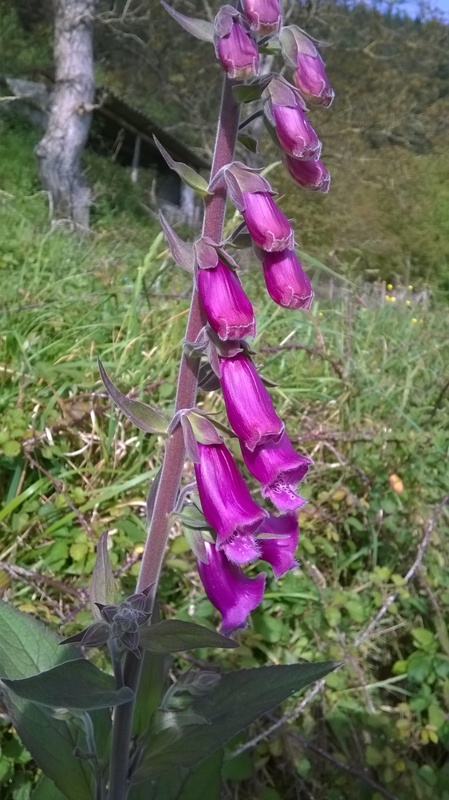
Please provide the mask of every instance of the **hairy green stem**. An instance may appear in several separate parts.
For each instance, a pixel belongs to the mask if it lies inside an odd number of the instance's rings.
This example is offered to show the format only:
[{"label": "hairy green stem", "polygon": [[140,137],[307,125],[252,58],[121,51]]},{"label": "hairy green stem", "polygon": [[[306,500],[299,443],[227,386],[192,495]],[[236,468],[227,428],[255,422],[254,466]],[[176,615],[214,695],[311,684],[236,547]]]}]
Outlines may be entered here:
[{"label": "hairy green stem", "polygon": [[[137,591],[141,591],[153,584],[155,596],[170,528],[170,516],[174,508],[179,490],[185,458],[185,446],[181,427],[179,424],[167,441],[161,474],[148,535],[145,545],[137,587]],[[116,708],[114,713],[110,765],[108,800],[126,800],[129,790],[129,758],[134,704],[134,700]],[[211,180],[221,168],[233,160],[239,124],[239,104],[234,100],[233,89],[234,83],[225,77],[223,87],[211,175]],[[195,406],[198,382],[199,359],[190,357],[184,352],[181,359],[174,412]],[[219,243],[222,237],[227,197],[226,187],[223,181],[211,195],[206,198],[202,234]],[[190,342],[195,340],[205,322],[197,291],[194,285],[185,339]],[[142,659],[138,659],[131,653],[127,653],[123,673],[124,684],[133,689],[136,696],[140,677]]]}]

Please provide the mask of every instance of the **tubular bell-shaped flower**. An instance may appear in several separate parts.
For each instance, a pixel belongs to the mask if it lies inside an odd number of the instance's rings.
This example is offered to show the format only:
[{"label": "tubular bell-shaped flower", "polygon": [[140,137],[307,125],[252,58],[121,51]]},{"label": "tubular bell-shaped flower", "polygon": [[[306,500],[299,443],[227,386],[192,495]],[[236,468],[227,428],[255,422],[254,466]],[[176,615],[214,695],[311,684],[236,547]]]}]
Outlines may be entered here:
[{"label": "tubular bell-shaped flower", "polygon": [[270,396],[254,365],[246,355],[240,353],[230,358],[220,358],[220,377],[227,414],[230,425],[240,440],[244,442],[247,448],[252,451],[258,446],[271,441],[278,441],[281,437],[284,430],[284,424],[276,413]]},{"label": "tubular bell-shaped flower", "polygon": [[279,0],[242,0],[242,6],[246,17],[252,30],[257,33],[263,35],[269,35],[275,33],[279,30],[282,19]]},{"label": "tubular bell-shaped flower", "polygon": [[330,183],[330,175],[324,163],[320,160],[312,160],[304,161],[286,156],[284,160],[288,171],[293,179],[302,187],[314,191],[319,191],[326,194],[329,191]]},{"label": "tubular bell-shaped flower", "polygon": [[267,119],[275,129],[279,143],[285,152],[293,157],[306,159],[319,157],[321,150],[321,143],[314,129],[307,118],[307,110],[304,102],[296,90],[281,77],[274,77],[264,91],[263,95],[265,102],[264,109]]},{"label": "tubular bell-shaped flower", "polygon": [[232,6],[226,5],[219,10],[215,20],[215,45],[216,53],[228,77],[232,79],[244,80],[258,75],[259,65],[259,53],[257,44],[244,25],[240,14]]},{"label": "tubular bell-shaped flower", "polygon": [[251,237],[256,244],[266,251],[277,251],[293,246],[294,237],[292,228],[288,220],[275,203],[272,197],[273,193],[269,182],[255,171],[238,162],[234,162],[224,169],[224,176],[231,200],[243,216]]},{"label": "tubular bell-shaped flower", "polygon": [[313,299],[313,290],[309,279],[304,271],[298,258],[293,250],[288,249],[273,253],[263,253],[262,260],[264,276],[267,290],[271,298],[279,305],[291,309],[309,309]]},{"label": "tubular bell-shaped flower", "polygon": [[198,570],[208,598],[222,615],[222,631],[228,633],[245,626],[249,615],[262,601],[265,585],[266,576],[262,573],[253,578],[247,577],[240,568],[230,562],[224,553],[216,548],[214,544],[206,542],[207,564],[198,560]]},{"label": "tubular bell-shaped flower", "polygon": [[255,336],[256,330],[256,324],[252,304],[244,291],[239,279],[235,273],[219,260],[216,267],[198,270],[197,281],[199,296],[210,326],[222,340],[242,339],[246,336]]},{"label": "tubular bell-shaped flower", "polygon": [[[288,571],[297,566],[297,562],[293,557],[299,541],[299,525],[296,515],[292,513],[288,513],[279,517],[271,516],[264,522],[259,535],[259,542],[261,546],[261,559],[271,564],[276,579],[280,578]],[[271,538],[263,538],[264,533],[269,534]]]},{"label": "tubular bell-shaped flower", "polygon": [[[229,540],[234,543],[234,552],[238,553],[240,544],[237,540],[239,536],[246,537],[256,531],[267,514],[253,499],[247,486],[235,463],[231,454],[224,444],[218,445],[205,445],[198,443],[199,463],[194,464],[197,486],[203,512],[208,523],[217,534],[217,545],[219,549]],[[241,546],[241,552],[251,549],[251,541],[245,539]],[[252,558],[245,558],[244,562],[236,556],[235,560],[244,563],[258,556],[256,551]]]},{"label": "tubular bell-shaped flower", "polygon": [[249,471],[262,485],[262,495],[269,498],[277,508],[287,511],[297,509],[303,505],[305,501],[296,492],[297,485],[305,476],[312,463],[311,459],[297,453],[285,432],[278,442],[269,442],[256,448],[252,451],[241,441],[241,447],[242,455],[246,466]]},{"label": "tubular bell-shaped flower", "polygon": [[330,106],[334,98],[334,93],[327,76],[324,63],[313,40],[306,33],[296,26],[286,26],[280,34],[280,40],[285,61],[293,70],[293,81],[295,85],[307,100],[317,105]]}]

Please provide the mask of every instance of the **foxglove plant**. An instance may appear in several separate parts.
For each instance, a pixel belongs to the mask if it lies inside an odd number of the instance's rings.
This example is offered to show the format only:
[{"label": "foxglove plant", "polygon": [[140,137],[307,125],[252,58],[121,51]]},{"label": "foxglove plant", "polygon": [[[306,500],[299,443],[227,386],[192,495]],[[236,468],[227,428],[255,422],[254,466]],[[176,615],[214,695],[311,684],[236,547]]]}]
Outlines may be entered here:
[{"label": "foxglove plant", "polygon": [[[21,737],[45,775],[38,796],[84,800],[136,800],[141,797],[182,796],[192,770],[197,796],[210,797],[211,765],[219,774],[224,744],[268,710],[335,667],[334,663],[288,665],[225,673],[188,671],[169,684],[166,656],[195,648],[237,647],[228,634],[247,625],[249,616],[261,604],[270,567],[276,580],[297,566],[295,555],[299,539],[298,510],[304,502],[297,490],[312,461],[295,450],[245,339],[256,333],[255,313],[238,277],[238,266],[228,251],[236,238],[222,242],[227,199],[238,209],[262,266],[267,289],[274,302],[289,309],[309,308],[314,293],[295,252],[293,227],[274,200],[275,192],[264,176],[234,158],[242,102],[263,101],[268,124],[283,153],[287,169],[302,187],[325,190],[330,178],[319,158],[322,145],[308,120],[304,97],[327,107],[333,96],[316,43],[295,25],[283,29],[280,5],[276,0],[242,0],[238,7],[223,5],[213,22],[185,17],[163,3],[170,15],[189,33],[214,45],[225,75],[209,183],[158,146],[168,165],[205,198],[201,237],[192,245],[182,241],[161,214],[161,221],[174,261],[192,275],[192,296],[172,415],[127,397],[115,387],[100,364],[100,375],[113,402],[144,432],[167,436],[162,466],[150,490],[147,503],[149,524],[136,591],[126,599],[118,596],[109,559],[106,532],[99,541],[90,594],[93,623],[63,642],[28,616],[6,604],[0,604],[0,675],[6,706]],[[174,518],[183,523],[207,597],[220,613],[222,633],[184,620],[160,620],[156,595],[168,537]],[[276,74],[258,80],[259,50],[279,31],[278,43],[293,74],[294,86]],[[225,425],[196,407],[198,387],[221,391],[227,418]],[[112,668],[105,672],[84,657],[82,648],[103,647],[108,649]],[[251,496],[245,468],[275,509],[266,509]],[[196,484],[180,488],[186,454],[193,463]],[[14,657],[1,644],[5,632],[14,631]],[[238,439],[235,454],[224,441]],[[260,572],[258,561],[270,565]]]}]

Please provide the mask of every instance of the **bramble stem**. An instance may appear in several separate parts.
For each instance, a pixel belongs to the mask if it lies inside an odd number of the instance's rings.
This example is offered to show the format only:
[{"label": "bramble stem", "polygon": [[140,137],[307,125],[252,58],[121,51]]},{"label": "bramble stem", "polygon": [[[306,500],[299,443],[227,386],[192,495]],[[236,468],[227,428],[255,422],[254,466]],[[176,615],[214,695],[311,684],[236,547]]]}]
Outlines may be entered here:
[{"label": "bramble stem", "polygon": [[[185,446],[181,427],[179,424],[167,442],[152,518],[144,550],[138,582],[137,591],[141,591],[153,584],[155,597],[170,527],[170,515],[174,508],[179,490],[185,458]],[[114,714],[111,751],[108,800],[126,800],[129,790],[129,758],[134,701],[116,707]],[[233,160],[239,122],[239,106],[233,95],[234,82],[224,77],[223,87],[211,173],[211,180],[221,168]],[[195,406],[198,381],[199,359],[190,357],[184,351],[180,363],[174,412]],[[227,194],[224,180],[205,201],[202,235],[210,237],[216,243],[221,242],[226,208]],[[194,342],[205,322],[197,291],[194,284],[185,340]],[[138,659],[131,653],[126,654],[124,669],[124,684],[133,689],[136,695],[140,677],[142,659]]]}]

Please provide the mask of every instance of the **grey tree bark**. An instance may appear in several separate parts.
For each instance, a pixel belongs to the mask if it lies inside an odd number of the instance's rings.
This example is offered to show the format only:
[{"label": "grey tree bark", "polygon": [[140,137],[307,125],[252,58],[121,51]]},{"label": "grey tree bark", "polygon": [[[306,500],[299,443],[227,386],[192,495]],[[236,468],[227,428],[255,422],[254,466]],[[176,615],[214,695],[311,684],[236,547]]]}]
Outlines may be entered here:
[{"label": "grey tree bark", "polygon": [[54,0],[55,23],[54,30],[55,85],[46,133],[36,148],[35,152],[39,162],[39,171],[44,188],[50,193],[54,216],[71,219],[77,225],[88,228],[91,199],[91,192],[82,175],[80,160],[90,129],[95,90],[93,43],[93,29],[96,0]]}]

